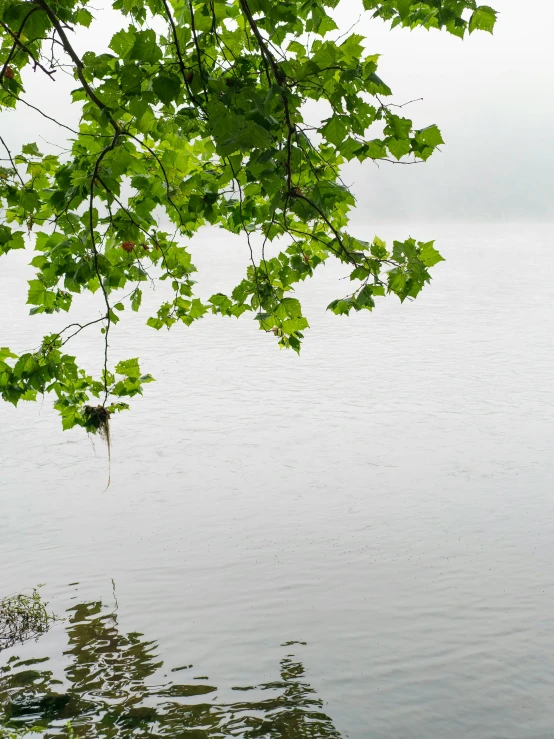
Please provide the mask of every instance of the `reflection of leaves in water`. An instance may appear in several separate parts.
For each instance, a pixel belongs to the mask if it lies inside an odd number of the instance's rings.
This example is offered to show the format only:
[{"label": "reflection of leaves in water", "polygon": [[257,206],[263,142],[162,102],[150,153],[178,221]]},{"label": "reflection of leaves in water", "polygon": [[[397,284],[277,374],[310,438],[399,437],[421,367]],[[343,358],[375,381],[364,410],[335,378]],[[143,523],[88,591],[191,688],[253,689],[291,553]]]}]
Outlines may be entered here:
[{"label": "reflection of leaves in water", "polygon": [[67,736],[66,724],[69,719],[77,736],[83,739],[105,739],[129,737],[164,737],[198,739],[233,737],[277,739],[297,739],[311,737],[341,739],[331,721],[322,711],[322,703],[310,686],[303,681],[304,671],[302,664],[287,656],[281,660],[280,680],[256,687],[256,693],[267,692],[269,697],[248,702],[246,694],[254,688],[237,688],[244,699],[229,705],[207,702],[217,688],[202,682],[186,685],[176,684],[154,685],[155,676],[162,664],[156,656],[155,643],[144,640],[140,634],[122,635],[118,629],[116,616],[103,613],[101,603],[88,603],[74,608],[67,628],[69,643],[65,656],[70,660],[63,681],[55,678],[52,672],[37,668],[43,660],[18,661],[14,656],[0,672],[0,723],[42,727],[48,736]]}]

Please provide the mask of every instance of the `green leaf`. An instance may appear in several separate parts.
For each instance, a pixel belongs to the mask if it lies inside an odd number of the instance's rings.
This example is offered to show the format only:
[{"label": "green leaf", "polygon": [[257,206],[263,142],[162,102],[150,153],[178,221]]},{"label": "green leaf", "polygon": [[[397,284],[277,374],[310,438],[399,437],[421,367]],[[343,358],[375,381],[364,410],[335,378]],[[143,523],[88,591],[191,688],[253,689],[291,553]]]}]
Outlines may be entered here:
[{"label": "green leaf", "polygon": [[161,75],[155,78],[152,84],[152,88],[161,101],[166,105],[174,101],[179,96],[181,89],[181,82],[178,77],[171,75]]},{"label": "green leaf", "polygon": [[141,31],[136,31],[135,36],[134,43],[129,53],[129,58],[148,63],[156,63],[162,56],[162,52],[158,44],[156,34],[152,29]]},{"label": "green leaf", "polygon": [[140,377],[140,371],[139,362],[138,358],[135,358],[121,361],[116,365],[115,370],[116,373],[128,377],[132,378],[136,378]]},{"label": "green leaf", "polygon": [[129,30],[121,29],[111,39],[109,46],[117,55],[124,59],[128,58],[135,43],[135,32],[131,29]]},{"label": "green leaf", "polygon": [[7,226],[0,225],[0,253],[6,253],[11,250],[21,249],[25,249],[24,234],[22,231],[16,231],[14,232]]},{"label": "green leaf", "polygon": [[280,308],[284,309],[287,316],[291,318],[300,318],[302,314],[302,309],[299,300],[292,298],[284,298],[280,304]]},{"label": "green leaf", "polygon": [[131,306],[133,311],[138,312],[142,301],[142,291],[138,288],[133,291],[131,298]]},{"label": "green leaf", "polygon": [[419,257],[422,262],[428,267],[432,267],[438,263],[445,260],[440,254],[434,247],[434,241],[420,244]]},{"label": "green leaf", "polygon": [[418,131],[416,136],[417,140],[426,145],[432,147],[436,147],[444,143],[441,133],[439,129],[436,125],[432,125]]},{"label": "green leaf", "polygon": [[397,0],[397,4],[398,10],[399,15],[402,20],[405,20],[408,16],[413,0]]},{"label": "green leaf", "polygon": [[297,41],[292,41],[288,46],[288,51],[300,56],[304,56],[306,53],[306,49],[302,44]]},{"label": "green leaf", "polygon": [[320,129],[321,134],[331,143],[337,146],[341,145],[347,132],[347,126],[343,117],[336,115],[327,120],[326,124]]},{"label": "green leaf", "polygon": [[28,144],[22,146],[22,153],[29,155],[39,157],[43,156],[39,150],[36,143],[32,143]]},{"label": "green leaf", "polygon": [[29,287],[27,304],[41,306],[46,303],[47,297],[48,292],[44,284],[39,280],[29,280]]},{"label": "green leaf", "polygon": [[470,34],[471,33],[476,30],[482,30],[492,34],[497,19],[497,15],[495,10],[488,6],[479,6],[474,12],[470,20],[469,27]]},{"label": "green leaf", "polygon": [[408,139],[412,128],[412,121],[393,114],[389,116],[387,129],[385,129],[387,133],[391,133],[396,139]]},{"label": "green leaf", "polygon": [[89,27],[93,19],[92,15],[89,11],[84,8],[78,8],[75,14],[75,21],[80,25],[87,27]]},{"label": "green leaf", "polygon": [[17,359],[17,355],[12,352],[11,351],[8,347],[0,347],[0,361],[3,362],[8,358],[12,358]]},{"label": "green leaf", "polygon": [[70,429],[79,424],[81,419],[80,415],[78,411],[75,407],[69,407],[62,412],[62,427],[64,431]]},{"label": "green leaf", "polygon": [[157,330],[159,330],[164,327],[165,323],[163,320],[153,317],[151,317],[147,319],[147,325]]},{"label": "green leaf", "polygon": [[400,140],[393,138],[388,138],[386,142],[387,147],[393,156],[398,160],[399,160],[404,156],[410,153],[411,149],[410,141],[405,139]]},{"label": "green leaf", "polygon": [[309,327],[309,323],[306,319],[302,317],[287,319],[282,322],[282,329],[285,333],[290,334],[303,330]]}]

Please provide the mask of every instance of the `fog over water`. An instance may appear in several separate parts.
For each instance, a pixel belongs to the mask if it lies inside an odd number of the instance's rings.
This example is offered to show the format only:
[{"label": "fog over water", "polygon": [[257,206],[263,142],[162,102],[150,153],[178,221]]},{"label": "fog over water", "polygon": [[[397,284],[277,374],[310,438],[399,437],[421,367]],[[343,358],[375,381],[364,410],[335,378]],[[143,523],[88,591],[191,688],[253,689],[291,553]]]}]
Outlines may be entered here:
[{"label": "fog over water", "polygon": [[[457,739],[546,739],[553,735],[554,508],[552,496],[553,374],[552,226],[418,226],[421,237],[436,236],[448,261],[436,268],[436,279],[412,305],[383,300],[375,313],[338,319],[324,309],[344,288],[331,264],[299,292],[311,324],[301,357],[281,351],[247,319],[233,322],[210,316],[195,326],[156,334],[135,317],[113,335],[113,359],[140,355],[142,367],[157,378],[131,410],[113,421],[112,482],[108,491],[106,450],[77,430],[63,434],[49,402],[1,408],[0,444],[3,454],[0,506],[4,528],[0,540],[1,584],[5,593],[41,582],[57,613],[86,600],[102,600],[111,609],[115,582],[120,630],[141,632],[158,642],[157,652],[167,666],[157,680],[199,678],[218,691],[183,701],[226,706],[241,697],[231,688],[275,683],[286,654],[303,663],[306,678],[341,736],[360,739],[451,737]],[[225,235],[206,231],[194,243],[201,296],[230,285],[242,275],[247,256]],[[6,265],[9,320],[2,335],[8,345],[32,345],[50,319],[30,319],[21,306],[25,287],[19,254]],[[51,657],[44,670],[69,669],[64,625],[59,625],[47,638],[3,656]],[[86,365],[95,370],[103,347],[87,337],[74,346]],[[387,238],[406,228],[394,223],[379,230]],[[168,670],[192,664],[187,677]],[[93,683],[89,700],[100,700]],[[287,688],[270,689],[285,697]],[[148,293],[153,306],[161,297]],[[289,641],[308,643],[282,648]]]}]

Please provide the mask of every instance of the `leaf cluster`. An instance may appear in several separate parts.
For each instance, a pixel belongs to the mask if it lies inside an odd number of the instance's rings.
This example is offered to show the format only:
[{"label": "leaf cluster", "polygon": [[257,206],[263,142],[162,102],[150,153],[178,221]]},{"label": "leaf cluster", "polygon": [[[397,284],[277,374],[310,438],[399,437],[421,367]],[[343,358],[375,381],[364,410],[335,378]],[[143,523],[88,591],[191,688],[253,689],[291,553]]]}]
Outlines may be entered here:
[{"label": "leaf cluster", "polygon": [[[378,74],[379,56],[367,52],[365,38],[352,32],[338,36],[332,0],[114,0],[123,20],[109,41],[109,52],[89,50],[80,56],[73,45],[73,30],[93,24],[95,9],[85,0],[4,0],[0,6],[0,108],[31,107],[60,126],[68,144],[59,154],[43,154],[33,142],[14,155],[1,137],[6,156],[0,171],[0,255],[32,245],[34,276],[29,282],[28,299],[31,314],[69,313],[76,297],[86,292],[98,294],[100,312],[85,324],[70,323],[45,339],[37,350],[19,354],[5,348],[0,355],[0,391],[6,401],[35,400],[37,393],[54,392],[64,428],[88,424],[83,410],[94,397],[111,413],[129,407],[119,398],[136,396],[153,377],[141,373],[137,358],[110,368],[109,343],[126,310],[140,311],[144,288],[159,281],[167,286],[167,296],[146,323],[157,330],[192,324],[208,313],[237,318],[249,313],[262,331],[277,338],[278,345],[298,351],[309,323],[293,290],[331,257],[349,266],[356,291],[332,303],[329,309],[338,314],[374,308],[376,297],[394,293],[401,299],[415,298],[431,276],[429,271],[441,258],[432,245],[410,239],[389,249],[379,238],[365,242],[349,232],[348,225],[355,198],[340,177],[341,166],[349,160],[402,163],[425,162],[444,142],[436,124],[419,127],[390,101],[391,90]],[[365,9],[395,25],[435,27],[462,37],[466,30],[493,30],[495,11],[472,0],[364,0]],[[228,294],[216,292],[205,302],[195,294],[194,267],[188,244],[205,224],[243,236],[248,264],[243,280]],[[75,130],[26,99],[26,67],[45,76],[45,85],[66,71],[76,79],[71,101],[81,109],[80,125]],[[75,334],[92,328],[103,331],[105,347],[100,378],[89,375],[63,347]],[[307,112],[310,100],[324,113],[312,120]]]}]

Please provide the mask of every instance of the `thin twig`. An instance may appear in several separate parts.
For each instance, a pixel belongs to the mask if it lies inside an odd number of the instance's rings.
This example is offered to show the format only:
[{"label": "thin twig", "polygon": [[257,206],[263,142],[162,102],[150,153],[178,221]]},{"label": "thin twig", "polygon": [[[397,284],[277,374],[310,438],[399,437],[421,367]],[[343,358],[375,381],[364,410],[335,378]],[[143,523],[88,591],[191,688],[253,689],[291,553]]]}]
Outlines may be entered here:
[{"label": "thin twig", "polygon": [[39,108],[35,106],[6,88],[0,76],[0,83],[6,93],[17,101],[23,104],[38,113],[43,117],[48,120],[78,136],[91,136],[95,138],[111,138],[110,134],[79,132],[45,113]]},{"label": "thin twig", "polygon": [[25,187],[25,184],[18,170],[14,161],[11,153],[7,145],[2,137],[0,135],[0,141],[6,150],[7,153],[12,166],[21,183],[22,186]]},{"label": "thin twig", "polygon": [[109,392],[107,380],[108,352],[108,337],[111,324],[111,308],[106,289],[99,268],[98,261],[99,253],[97,249],[95,241],[93,208],[95,180],[97,179],[101,162],[108,153],[115,148],[120,135],[117,131],[110,144],[104,148],[96,162],[90,186],[89,207],[89,225],[91,244],[94,255],[94,267],[103,295],[107,310],[107,317],[105,335],[104,368],[104,386],[105,394],[103,406],[105,406]]},{"label": "thin twig", "polygon": [[16,46],[26,52],[30,56],[34,63],[35,69],[39,68],[53,81],[55,81],[53,76],[57,69],[48,69],[42,65],[38,59],[34,54],[19,38],[19,34],[14,33],[2,20],[0,24],[4,29],[8,33],[14,38],[14,42]]},{"label": "thin twig", "polygon": [[61,346],[63,346],[70,340],[79,333],[90,326],[106,320],[108,316],[103,316],[85,324],[73,323],[67,326],[54,336],[54,338],[60,338],[68,330],[73,327],[78,327],[78,329],[63,340]]},{"label": "thin twig", "polygon": [[[0,73],[0,80],[3,80],[6,70],[14,54],[17,47],[17,45],[15,42],[6,60]],[[18,38],[21,34],[27,21],[32,14],[38,10],[38,6],[35,6],[26,14],[22,21],[18,31],[16,35]]]},{"label": "thin twig", "polygon": [[242,187],[235,172],[234,168],[230,159],[227,160],[238,187],[239,193],[239,211],[243,229],[245,232],[250,253],[250,257],[254,272],[255,282],[258,301],[258,312],[260,312],[262,308],[262,303],[258,280],[258,270],[255,262],[254,255],[249,232],[247,229],[243,213],[243,196]]},{"label": "thin twig", "polygon": [[170,185],[168,176],[164,166],[155,151],[143,141],[142,141],[136,136],[125,130],[123,134],[134,140],[147,150],[154,158],[158,164],[162,172],[166,185],[167,193],[167,199],[178,215],[181,227],[184,228],[184,224],[181,213],[179,209],[172,199],[170,195],[171,186]]}]

